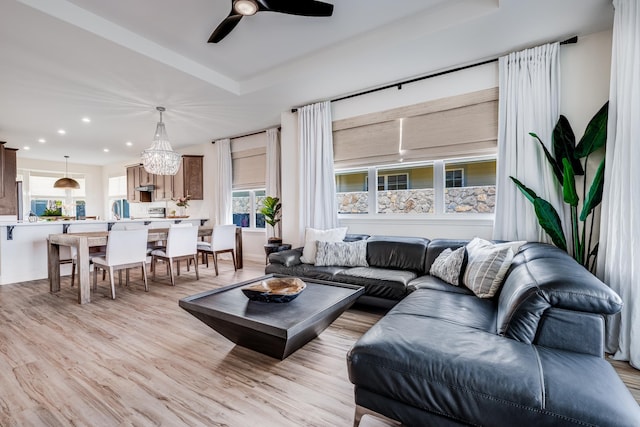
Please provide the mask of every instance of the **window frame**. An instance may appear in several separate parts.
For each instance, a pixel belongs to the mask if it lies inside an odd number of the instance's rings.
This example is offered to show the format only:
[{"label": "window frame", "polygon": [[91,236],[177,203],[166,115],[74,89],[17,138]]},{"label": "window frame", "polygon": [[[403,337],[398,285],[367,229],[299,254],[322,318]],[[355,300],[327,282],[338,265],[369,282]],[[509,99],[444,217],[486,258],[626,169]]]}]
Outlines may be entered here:
[{"label": "window frame", "polygon": [[[447,165],[458,163],[465,163],[479,161],[498,161],[497,154],[489,155],[461,157],[407,163],[400,163],[369,166],[365,168],[359,167],[340,169],[334,170],[334,175],[344,174],[353,171],[368,171],[365,181],[368,194],[368,204],[366,213],[338,212],[338,216],[341,220],[359,217],[363,215],[379,218],[396,218],[417,217],[429,219],[460,217],[485,219],[494,217],[495,213],[453,213],[447,212],[445,204],[445,191],[449,188],[462,188],[460,187],[446,187],[446,171]],[[410,167],[423,167],[426,166],[433,166],[434,213],[378,213],[378,191],[389,191],[373,189],[367,183],[378,178],[378,170],[403,169]],[[459,169],[463,170],[463,188],[466,180],[463,168],[454,167],[448,170]],[[407,178],[407,187],[410,188],[408,176]],[[339,193],[336,188],[336,198]],[[381,175],[395,175],[389,173]]]}]

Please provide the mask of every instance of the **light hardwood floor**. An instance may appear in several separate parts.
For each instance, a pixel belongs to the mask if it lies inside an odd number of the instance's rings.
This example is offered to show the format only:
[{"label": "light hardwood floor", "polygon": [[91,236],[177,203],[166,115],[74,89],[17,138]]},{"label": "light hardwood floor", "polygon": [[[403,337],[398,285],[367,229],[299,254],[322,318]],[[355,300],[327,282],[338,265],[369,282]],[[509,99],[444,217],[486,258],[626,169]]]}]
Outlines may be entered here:
[{"label": "light hardwood floor", "polygon": [[[234,272],[229,261],[220,264],[220,275],[216,278],[212,269],[200,268],[201,280],[195,281],[194,271],[181,273],[174,288],[161,275],[158,282],[150,282],[150,292],[145,293],[139,274],[132,274],[133,282],[127,287],[117,285],[115,301],[109,298],[108,280],[101,283],[90,304],[78,305],[75,289],[70,288],[69,277],[63,278],[60,293],[49,294],[47,280],[0,286],[0,426],[251,426],[351,426],[354,412],[353,389],[348,379],[345,356],[351,345],[384,314],[380,310],[356,308],[346,312],[318,337],[282,362],[233,344],[178,307],[177,301],[185,296],[262,275],[265,266],[245,262],[245,269]],[[616,362],[616,367],[640,401],[640,372]],[[362,427],[384,426],[377,421],[363,419]]]}]

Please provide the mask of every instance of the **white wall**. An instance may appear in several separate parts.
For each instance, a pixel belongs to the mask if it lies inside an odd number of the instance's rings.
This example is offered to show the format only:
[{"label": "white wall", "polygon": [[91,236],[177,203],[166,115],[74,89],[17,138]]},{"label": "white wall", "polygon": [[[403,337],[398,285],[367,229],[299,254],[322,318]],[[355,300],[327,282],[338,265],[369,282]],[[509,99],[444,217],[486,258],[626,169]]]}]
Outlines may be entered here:
[{"label": "white wall", "polygon": [[[577,136],[581,135],[588,121],[608,98],[611,42],[611,30],[580,37],[578,44],[561,46],[562,87],[561,92],[561,113],[568,117]],[[405,85],[399,90],[394,88],[332,103],[333,120],[339,120],[475,91],[498,86],[498,69],[497,62]],[[430,237],[470,238],[474,236],[491,237],[493,226],[492,219],[483,218],[469,220],[457,215],[433,217],[429,219],[410,216],[361,215],[355,216],[343,215],[340,223],[349,227],[349,232],[371,234],[410,235]],[[297,128],[297,116],[286,111],[282,115],[283,219],[283,236],[285,241],[299,246],[304,242],[297,214],[298,180],[286,178],[296,178],[298,173]]]}]

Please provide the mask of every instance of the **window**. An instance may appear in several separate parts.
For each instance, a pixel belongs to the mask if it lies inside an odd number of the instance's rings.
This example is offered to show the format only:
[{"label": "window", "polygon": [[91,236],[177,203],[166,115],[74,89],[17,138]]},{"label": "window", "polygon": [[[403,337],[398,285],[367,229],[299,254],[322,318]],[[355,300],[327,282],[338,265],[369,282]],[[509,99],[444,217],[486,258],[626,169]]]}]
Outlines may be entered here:
[{"label": "window", "polygon": [[493,213],[495,209],[496,185],[496,158],[489,159],[467,159],[445,162],[445,177],[444,204],[446,213]]},{"label": "window", "polygon": [[85,193],[86,185],[84,175],[78,174],[68,174],[80,184],[80,188],[72,190],[66,189],[54,188],[55,181],[60,178],[60,174],[56,172],[47,172],[28,170],[20,170],[18,174],[21,174],[26,187],[27,201],[31,211],[37,215],[41,216],[47,213],[51,215],[59,215],[73,217],[84,216],[86,209]]},{"label": "window", "polygon": [[408,190],[408,174],[398,174],[396,175],[378,175],[378,191],[391,190]]},{"label": "window", "polygon": [[262,203],[266,195],[264,189],[236,191],[232,192],[232,201],[233,223],[238,226],[244,228],[265,229],[265,224],[264,215],[259,212],[262,207]]},{"label": "window", "polygon": [[130,218],[130,214],[129,203],[126,198],[127,196],[127,184],[126,175],[121,175],[123,176],[109,177],[108,185],[108,202],[110,219]]},{"label": "window", "polygon": [[[333,143],[339,213],[398,214],[488,213],[493,212],[495,200],[495,158],[497,150],[498,108],[498,88],[492,88],[474,92],[341,120],[333,122]],[[376,183],[375,188],[369,189],[367,183]]]},{"label": "window", "polygon": [[[380,167],[370,167],[365,170],[351,171],[336,171],[337,200],[340,214],[376,214],[459,213],[493,213],[495,206],[495,193],[496,159],[492,158],[475,158],[429,162]],[[377,182],[376,192],[370,192],[367,185],[371,175]],[[374,206],[370,206],[369,201],[375,198],[376,202]],[[436,179],[437,170],[441,175],[441,179]]]},{"label": "window", "polygon": [[464,187],[464,169],[451,169],[445,171],[445,188],[458,187]]}]

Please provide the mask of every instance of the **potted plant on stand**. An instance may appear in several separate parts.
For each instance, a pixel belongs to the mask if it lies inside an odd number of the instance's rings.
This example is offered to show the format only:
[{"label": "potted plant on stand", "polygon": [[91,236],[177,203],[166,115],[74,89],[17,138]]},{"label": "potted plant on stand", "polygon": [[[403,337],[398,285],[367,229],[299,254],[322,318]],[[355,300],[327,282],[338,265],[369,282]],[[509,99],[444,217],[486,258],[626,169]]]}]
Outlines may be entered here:
[{"label": "potted plant on stand", "polygon": [[273,236],[268,238],[268,244],[281,244],[283,240],[279,236],[277,225],[281,220],[281,213],[280,215],[281,205],[279,197],[266,196],[263,202],[263,207],[260,209],[260,213],[264,215],[265,219],[265,222],[271,226],[273,230]]}]

